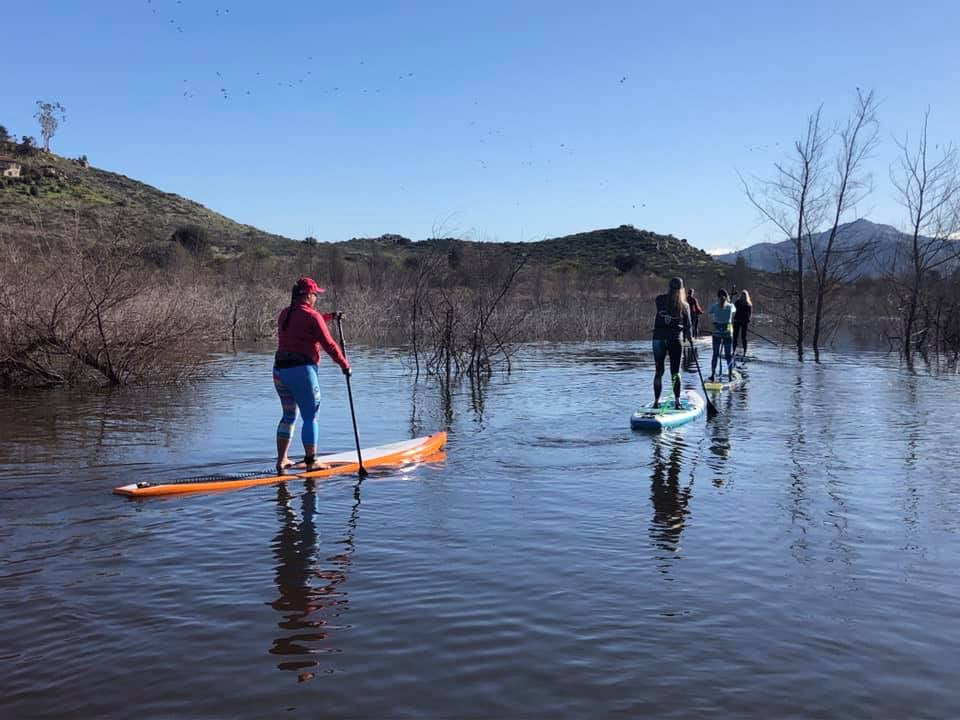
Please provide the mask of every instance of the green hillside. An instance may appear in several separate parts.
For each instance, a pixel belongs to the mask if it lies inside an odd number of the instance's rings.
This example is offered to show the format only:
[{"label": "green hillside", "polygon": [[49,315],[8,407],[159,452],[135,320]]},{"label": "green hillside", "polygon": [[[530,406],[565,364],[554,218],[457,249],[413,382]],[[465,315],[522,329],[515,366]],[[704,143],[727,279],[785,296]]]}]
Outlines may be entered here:
[{"label": "green hillside", "polygon": [[[168,243],[179,228],[202,227],[214,254],[223,257],[238,257],[250,252],[290,257],[303,250],[303,243],[238,223],[180,195],[167,193],[126,176],[98,169],[83,162],[40,151],[27,155],[18,154],[15,144],[0,144],[0,155],[16,161],[21,166],[19,178],[0,178],[0,231],[14,236],[42,227],[48,231],[57,229],[79,217],[82,225],[91,230],[122,224],[126,233],[152,244]],[[501,251],[527,255],[529,263],[554,269],[601,270],[620,273],[633,272],[662,276],[681,273],[725,276],[731,268],[681,239],[625,225],[602,229],[534,242],[483,243]],[[402,264],[406,257],[436,250],[449,252],[452,247],[479,244],[475,242],[448,238],[413,241],[398,235],[385,235],[378,238],[355,238],[331,244],[340,246],[347,262],[361,260],[375,253],[389,263]]]},{"label": "green hillside", "polygon": [[119,220],[127,232],[147,242],[165,242],[179,228],[189,226],[203,227],[212,245],[227,253],[242,251],[253,246],[265,246],[274,252],[284,252],[290,240],[234,221],[199,204],[173,193],[168,193],[123,175],[102,170],[71,159],[40,151],[28,155],[16,154],[14,144],[0,144],[0,155],[14,160],[21,165],[20,178],[0,178],[0,231],[19,232],[41,225],[48,230],[55,230],[74,220],[78,212],[82,225],[88,228],[113,225]]}]

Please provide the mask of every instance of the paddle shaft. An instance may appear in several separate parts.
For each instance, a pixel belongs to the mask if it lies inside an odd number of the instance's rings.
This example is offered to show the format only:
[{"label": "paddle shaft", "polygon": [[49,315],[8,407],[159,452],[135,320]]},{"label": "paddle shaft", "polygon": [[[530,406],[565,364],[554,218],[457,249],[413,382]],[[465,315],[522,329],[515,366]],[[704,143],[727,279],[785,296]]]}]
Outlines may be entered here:
[{"label": "paddle shaft", "polygon": [[[368,472],[363,466],[359,437],[351,386],[351,375],[345,374],[348,395],[356,447],[358,463],[359,468],[357,473],[362,477],[368,476]],[[346,357],[346,350],[342,326],[342,320],[338,314],[337,319],[338,332],[341,348]]]},{"label": "paddle shaft", "polygon": [[753,330],[748,327],[747,330],[754,335],[763,340],[774,345],[778,345],[780,344],[767,338]]},{"label": "paddle shaft", "polygon": [[718,411],[710,399],[708,392],[707,392],[699,363],[698,356],[691,337],[688,336],[688,343],[692,353],[699,378],[701,382],[701,386],[707,405],[707,413],[708,417],[712,417],[720,413]]}]

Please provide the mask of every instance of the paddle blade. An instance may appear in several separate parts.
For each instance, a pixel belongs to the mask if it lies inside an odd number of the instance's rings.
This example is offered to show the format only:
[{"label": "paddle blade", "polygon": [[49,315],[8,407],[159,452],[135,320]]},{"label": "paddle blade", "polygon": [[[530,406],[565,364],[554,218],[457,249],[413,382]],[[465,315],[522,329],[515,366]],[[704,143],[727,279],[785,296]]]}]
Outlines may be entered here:
[{"label": "paddle blade", "polygon": [[719,414],[719,412],[711,400],[709,394],[706,389],[701,370],[697,354],[691,338],[688,337],[689,347],[692,352],[697,371],[701,384],[701,388],[703,392],[707,407],[707,418],[709,419],[714,417]]},{"label": "paddle blade", "polygon": [[708,396],[707,401],[707,415],[708,419],[717,416],[719,412],[713,403]]}]

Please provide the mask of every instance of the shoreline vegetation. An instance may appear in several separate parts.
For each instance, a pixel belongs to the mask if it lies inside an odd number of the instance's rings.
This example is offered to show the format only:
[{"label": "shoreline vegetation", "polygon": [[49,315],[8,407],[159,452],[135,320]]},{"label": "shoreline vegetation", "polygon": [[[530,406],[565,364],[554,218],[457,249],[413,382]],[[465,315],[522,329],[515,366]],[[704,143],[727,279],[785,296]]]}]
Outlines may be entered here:
[{"label": "shoreline vegetation", "polygon": [[[0,235],[0,250],[7,259],[0,273],[0,382],[7,387],[179,382],[198,375],[211,349],[274,338],[277,313],[289,303],[289,288],[298,275],[310,275],[328,290],[321,300],[323,308],[344,310],[355,342],[371,346],[408,347],[414,372],[447,376],[487,374],[508,366],[517,343],[532,341],[639,339],[647,336],[653,320],[650,299],[663,290],[661,278],[634,270],[635,257],[599,271],[590,264],[567,260],[549,266],[512,246],[447,238],[413,242],[390,237],[337,244],[298,243],[298,254],[284,257],[253,250],[228,259],[218,258],[201,227],[183,228],[163,246],[128,237],[121,212],[113,224],[87,232],[79,218],[62,230]],[[625,227],[602,233],[640,235],[640,231]]]},{"label": "shoreline vegetation", "polygon": [[[354,343],[408,348],[414,374],[479,377],[509,367],[519,342],[641,340],[651,336],[654,297],[665,291],[667,279],[679,274],[706,307],[720,286],[750,288],[758,315],[771,319],[757,326],[761,335],[790,342],[789,312],[796,271],[769,273],[719,262],[684,240],[627,225],[534,242],[493,242],[458,238],[438,227],[430,240],[413,241],[395,234],[323,244],[312,237],[298,242],[239,225],[193,202],[75,160],[8,142],[0,144],[0,156],[15,157],[21,175],[0,179],[0,386],[9,388],[168,383],[189,380],[204,372],[210,350],[275,337],[275,316],[289,301],[289,289],[298,276],[309,275],[329,290],[321,301],[324,309],[345,311]],[[837,284],[825,308],[822,335],[827,345],[841,327],[877,337],[877,345],[894,347],[901,310],[880,279]],[[920,298],[913,322],[929,332],[916,347],[921,352],[960,353],[956,273],[939,279],[939,293]]]}]

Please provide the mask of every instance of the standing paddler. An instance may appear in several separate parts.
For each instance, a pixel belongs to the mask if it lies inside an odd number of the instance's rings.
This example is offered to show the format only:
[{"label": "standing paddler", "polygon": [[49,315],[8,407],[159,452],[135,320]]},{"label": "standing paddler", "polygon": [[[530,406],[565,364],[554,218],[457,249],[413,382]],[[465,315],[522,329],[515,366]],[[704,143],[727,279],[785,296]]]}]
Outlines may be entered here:
[{"label": "standing paddler", "polygon": [[273,370],[274,383],[281,402],[283,414],[277,429],[277,473],[295,464],[287,457],[298,409],[303,418],[301,435],[304,448],[304,465],[309,471],[320,468],[315,456],[318,431],[317,413],[319,409],[320,395],[318,369],[321,348],[339,365],[345,375],[350,375],[350,366],[340,347],[330,334],[325,322],[340,317],[340,313],[320,313],[313,308],[320,293],[324,292],[312,278],[302,277],[293,285],[290,305],[281,311],[278,321],[278,343]]},{"label": "standing paddler", "polygon": [[714,327],[712,335],[713,351],[711,363],[710,383],[715,382],[717,366],[722,346],[728,369],[728,380],[733,381],[732,352],[733,324],[736,308],[728,299],[727,289],[720,288],[717,293],[717,300],[710,305],[708,312],[713,318]]},{"label": "standing paddler", "polygon": [[655,362],[654,391],[654,408],[658,408],[662,387],[662,378],[665,368],[665,359],[669,355],[675,409],[682,409],[680,398],[681,385],[680,376],[680,368],[682,353],[681,338],[690,339],[691,318],[681,278],[675,277],[670,280],[668,293],[656,297],[656,314],[653,332],[652,344]]}]

